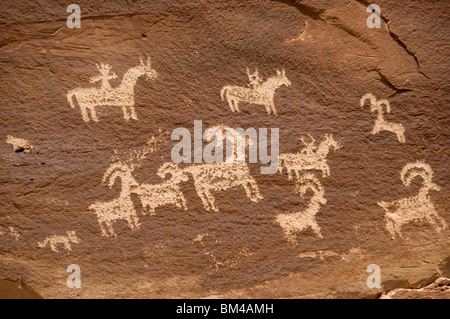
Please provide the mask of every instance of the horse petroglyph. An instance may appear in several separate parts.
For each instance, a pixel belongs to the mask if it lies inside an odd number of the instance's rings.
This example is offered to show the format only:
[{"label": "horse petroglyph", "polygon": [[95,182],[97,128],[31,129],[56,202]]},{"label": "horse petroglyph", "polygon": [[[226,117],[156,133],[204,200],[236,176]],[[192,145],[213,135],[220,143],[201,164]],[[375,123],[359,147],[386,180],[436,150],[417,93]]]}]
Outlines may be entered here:
[{"label": "horse petroglyph", "polygon": [[247,74],[249,78],[249,87],[243,87],[232,85],[227,85],[223,87],[220,93],[222,101],[226,98],[231,110],[234,112],[240,112],[238,104],[242,101],[247,103],[261,105],[265,106],[268,116],[273,112],[274,116],[278,114],[274,104],[274,95],[276,89],[283,85],[290,86],[291,84],[285,74],[285,70],[279,71],[278,69],[276,76],[269,77],[265,82],[261,79],[257,70],[251,75],[247,67]]},{"label": "horse petroglyph", "polygon": [[330,174],[330,169],[327,163],[326,158],[332,146],[334,150],[339,150],[342,146],[334,140],[332,134],[326,134],[323,141],[316,147],[314,138],[308,134],[312,142],[308,143],[303,139],[305,138],[301,136],[301,140],[305,146],[299,153],[283,153],[279,155],[279,172],[282,173],[283,169],[286,168],[288,172],[288,178],[292,180],[292,171],[295,172],[297,179],[299,178],[299,171],[304,170],[321,170],[323,177],[328,177]]},{"label": "horse petroglyph", "polygon": [[278,214],[276,219],[282,228],[289,242],[296,243],[294,232],[300,232],[310,226],[317,236],[322,237],[319,227],[315,219],[315,216],[322,205],[326,205],[327,201],[324,196],[324,189],[317,177],[311,173],[307,173],[300,178],[296,183],[296,189],[302,198],[309,188],[313,191],[313,195],[310,200],[307,207],[303,211],[291,213],[286,213]]},{"label": "horse petroglyph", "polygon": [[223,191],[235,187],[242,186],[244,189],[247,196],[251,201],[256,202],[263,198],[259,191],[258,186],[254,178],[250,174],[249,166],[245,163],[213,163],[209,164],[193,165],[184,169],[183,172],[193,175],[195,188],[206,210],[210,211],[219,212],[218,208],[215,204],[215,199],[211,192],[212,191]]},{"label": "horse petroglyph", "polygon": [[383,130],[392,132],[396,134],[399,142],[403,143],[405,142],[405,138],[404,134],[405,130],[402,124],[390,122],[384,120],[384,116],[383,105],[385,105],[387,113],[390,113],[390,109],[391,110],[389,101],[385,99],[376,100],[375,96],[370,93],[366,93],[360,100],[360,106],[363,107],[366,100],[370,100],[370,108],[371,112],[377,112],[378,114],[373,128],[371,134],[376,134]]},{"label": "horse petroglyph", "polygon": [[423,181],[418,195],[389,202],[382,201],[377,203],[385,210],[386,228],[394,239],[397,234],[402,238],[401,227],[406,224],[418,220],[427,220],[438,232],[448,227],[444,219],[439,216],[428,194],[430,190],[440,191],[441,189],[438,185],[432,182],[433,172],[429,165],[421,161],[417,161],[404,166],[401,172],[401,180],[406,187],[410,186],[413,179],[419,175]]},{"label": "horse petroglyph", "polygon": [[53,235],[45,238],[42,242],[38,242],[38,247],[43,248],[48,245],[50,245],[51,250],[57,252],[58,252],[58,248],[57,245],[59,244],[63,245],[64,248],[70,251],[72,250],[71,242],[72,243],[79,243],[79,240],[77,236],[75,231],[66,231],[66,235]]},{"label": "horse petroglyph", "polygon": [[[74,96],[78,103],[84,121],[89,122],[91,117],[94,121],[99,121],[95,108],[98,106],[110,106],[121,107],[123,111],[124,120],[132,119],[137,120],[135,108],[134,91],[134,87],[139,77],[146,75],[149,80],[157,77],[157,72],[151,68],[150,58],[147,59],[147,64],[144,64],[142,57],[138,66],[129,69],[124,75],[120,85],[116,88],[112,88],[108,81],[117,77],[115,74],[109,75],[111,67],[104,64],[96,65],[101,75],[91,78],[91,83],[101,82],[101,88],[78,88],[68,91],[67,98],[71,107],[75,109]],[[90,118],[88,113],[88,108],[90,113]]]}]

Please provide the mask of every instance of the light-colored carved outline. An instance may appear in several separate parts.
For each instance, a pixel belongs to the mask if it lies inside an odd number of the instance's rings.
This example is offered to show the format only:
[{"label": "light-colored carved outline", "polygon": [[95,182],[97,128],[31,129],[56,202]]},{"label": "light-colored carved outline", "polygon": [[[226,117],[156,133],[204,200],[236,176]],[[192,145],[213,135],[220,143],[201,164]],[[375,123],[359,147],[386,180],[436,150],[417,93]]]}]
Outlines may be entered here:
[{"label": "light-colored carved outline", "polygon": [[288,172],[288,177],[290,181],[292,178],[292,171],[294,171],[298,180],[299,177],[299,172],[303,170],[320,170],[323,177],[328,177],[330,174],[330,170],[326,158],[330,151],[331,146],[336,151],[342,147],[342,145],[335,141],[332,134],[325,134],[324,138],[317,147],[315,144],[315,140],[308,132],[308,134],[312,142],[308,143],[304,140],[304,136],[300,138],[305,146],[299,153],[283,153],[279,155],[279,173],[282,173],[283,169],[286,168]]},{"label": "light-colored carved outline", "polygon": [[405,137],[404,135],[405,129],[402,124],[398,123],[390,122],[384,120],[384,116],[383,105],[385,105],[387,113],[390,113],[391,109],[389,101],[385,99],[381,99],[377,101],[375,96],[370,93],[366,93],[360,100],[360,106],[363,107],[366,100],[370,100],[370,106],[371,112],[377,112],[377,117],[374,124],[371,134],[377,134],[382,130],[389,131],[395,133],[399,142],[405,143]]},{"label": "light-colored carved outline", "polygon": [[433,172],[429,164],[421,161],[417,161],[404,166],[401,172],[401,180],[406,187],[410,186],[412,180],[418,176],[422,177],[422,185],[417,195],[389,202],[380,201],[377,204],[385,210],[386,228],[394,240],[397,234],[402,238],[401,227],[404,225],[417,220],[427,220],[438,232],[449,227],[443,218],[439,216],[428,194],[430,190],[440,191],[441,189],[438,185],[432,182]]},{"label": "light-colored carved outline", "polygon": [[295,233],[300,232],[310,227],[318,237],[322,238],[321,230],[315,219],[316,214],[318,213],[322,205],[326,205],[327,201],[324,195],[324,189],[318,178],[312,173],[305,173],[296,183],[296,189],[302,198],[308,189],[312,189],[313,194],[307,206],[304,210],[297,212],[282,213],[277,215],[276,220],[282,228],[287,240],[292,243],[296,243],[296,238]]},{"label": "light-colored carved outline", "polygon": [[79,239],[76,235],[76,231],[66,231],[66,235],[54,235],[46,237],[42,242],[38,242],[38,247],[43,248],[48,245],[50,245],[51,250],[58,253],[58,249],[57,244],[62,244],[65,249],[71,251],[72,249],[71,243],[80,243]]},{"label": "light-colored carved outline", "polygon": [[[120,85],[113,89],[109,84],[109,80],[115,78],[116,74],[108,75],[111,67],[104,64],[96,65],[102,75],[91,78],[91,83],[101,81],[101,88],[77,88],[69,91],[67,95],[68,102],[72,108],[76,108],[73,99],[75,97],[78,103],[84,121],[89,122],[91,117],[94,121],[99,122],[95,108],[98,106],[110,106],[121,107],[123,111],[124,120],[132,119],[137,120],[137,115],[135,111],[134,88],[138,78],[145,75],[150,79],[157,77],[157,72],[151,68],[150,58],[147,59],[146,65],[140,57],[140,65],[129,69],[124,75]],[[90,118],[87,110],[89,109],[90,113]]]},{"label": "light-colored carved outline", "polygon": [[277,116],[277,111],[274,104],[274,95],[276,89],[283,85],[290,86],[291,83],[286,76],[284,68],[282,71],[277,70],[276,76],[270,77],[263,83],[257,71],[251,75],[247,67],[247,75],[248,75],[251,87],[242,87],[234,85],[227,85],[222,88],[220,93],[222,101],[226,99],[232,112],[240,112],[238,104],[242,101],[247,103],[261,105],[265,106],[267,114],[270,115],[272,111],[274,115]]}]

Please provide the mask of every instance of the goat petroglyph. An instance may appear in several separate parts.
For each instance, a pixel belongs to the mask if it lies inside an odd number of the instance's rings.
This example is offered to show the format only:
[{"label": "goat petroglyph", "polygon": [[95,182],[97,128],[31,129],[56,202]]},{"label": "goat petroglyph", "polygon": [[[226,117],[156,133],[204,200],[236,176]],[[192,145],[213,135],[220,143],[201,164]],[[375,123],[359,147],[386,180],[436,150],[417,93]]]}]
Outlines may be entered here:
[{"label": "goat petroglyph", "polygon": [[38,242],[38,247],[43,248],[48,245],[50,245],[51,250],[58,253],[58,249],[57,244],[63,245],[64,248],[70,251],[72,250],[71,242],[72,243],[80,243],[79,239],[76,235],[76,231],[66,231],[66,235],[53,235],[45,238],[42,242]]},{"label": "goat petroglyph", "polygon": [[260,77],[257,68],[254,74],[250,74],[248,67],[247,70],[247,74],[249,78],[249,87],[242,87],[234,85],[227,85],[222,88],[220,93],[222,101],[226,98],[230,108],[234,112],[240,112],[238,104],[242,101],[247,103],[261,105],[265,106],[268,116],[273,112],[274,116],[278,114],[274,104],[274,98],[275,90],[283,85],[290,86],[291,83],[286,76],[284,68],[282,71],[277,70],[276,76],[269,77],[264,83]]},{"label": "goat petroglyph", "polygon": [[[151,68],[150,58],[147,59],[147,64],[144,64],[142,57],[138,66],[129,69],[124,75],[120,85],[113,89],[108,80],[116,78],[115,74],[109,75],[111,67],[105,64],[97,65],[100,75],[91,78],[91,83],[95,83],[101,81],[101,88],[78,88],[68,91],[67,98],[71,107],[75,109],[74,96],[78,103],[84,121],[89,122],[91,117],[95,121],[99,122],[95,108],[98,106],[110,106],[121,107],[123,111],[124,120],[132,119],[137,120],[135,108],[134,91],[134,87],[139,77],[146,75],[149,80],[157,77],[157,72]],[[90,118],[89,115],[87,109],[90,111]]]},{"label": "goat petroglyph", "polygon": [[332,134],[326,134],[323,141],[316,147],[314,138],[309,134],[308,134],[312,142],[308,143],[304,140],[304,136],[300,138],[305,146],[299,153],[283,153],[279,155],[279,172],[282,173],[283,169],[286,168],[288,172],[288,178],[292,180],[292,171],[295,172],[297,179],[299,178],[299,172],[303,170],[321,170],[323,177],[328,177],[330,174],[330,170],[326,158],[330,151],[331,146],[335,150],[339,149],[343,146],[334,140]]},{"label": "goat petroglyph", "polygon": [[152,215],[153,215],[157,207],[168,205],[174,205],[187,211],[186,200],[181,190],[179,185],[181,181],[187,181],[188,177],[179,169],[176,164],[169,162],[165,162],[158,170],[157,175],[162,178],[164,178],[169,174],[172,176],[167,180],[157,184],[139,184],[131,177],[128,179],[134,182],[131,186],[132,192],[138,195],[143,207],[148,209]]},{"label": "goat petroglyph", "polygon": [[[129,228],[133,230],[137,229],[140,225],[138,217],[131,198],[131,185],[133,184],[134,178],[129,174],[123,174],[129,170],[133,170],[127,165],[119,162],[113,164],[108,168],[103,177],[103,183],[109,180],[108,188],[112,188],[117,178],[120,178],[121,182],[121,190],[119,196],[109,201],[102,202],[98,201],[90,205],[89,209],[93,210],[97,216],[102,235],[107,237],[112,236],[117,237],[113,228],[113,223],[118,220],[122,219],[127,221]],[[109,232],[106,231],[105,224]]]},{"label": "goat petroglyph", "polygon": [[6,139],[6,143],[11,144],[12,144],[14,152],[29,152],[32,147],[33,147],[27,140],[20,138],[15,137],[11,135],[8,135]]},{"label": "goat petroglyph", "polygon": [[385,210],[386,228],[394,239],[397,234],[402,238],[401,227],[406,224],[414,221],[425,220],[431,224],[438,232],[448,227],[444,219],[439,216],[429,196],[429,190],[441,191],[441,189],[438,185],[432,182],[433,172],[429,164],[421,161],[417,161],[404,166],[400,174],[401,180],[406,187],[410,186],[411,182],[415,177],[420,176],[423,180],[422,185],[417,195],[389,202],[382,201],[377,203]]},{"label": "goat petroglyph", "polygon": [[317,236],[322,237],[320,229],[315,219],[316,214],[318,213],[322,205],[326,205],[327,201],[324,196],[324,189],[319,180],[313,173],[307,173],[300,178],[296,183],[296,189],[302,198],[309,189],[313,190],[313,194],[306,208],[302,211],[290,213],[282,213],[277,215],[276,219],[282,228],[288,241],[292,243],[296,243],[295,234],[296,232],[300,232],[310,226]]},{"label": "goat petroglyph", "polygon": [[405,129],[402,124],[390,122],[384,120],[384,116],[383,105],[385,105],[387,113],[390,113],[391,109],[389,101],[385,99],[381,99],[377,101],[375,96],[370,93],[366,93],[360,100],[360,106],[363,107],[366,100],[370,100],[370,108],[371,112],[377,112],[377,117],[373,128],[370,134],[376,134],[383,130],[392,132],[396,134],[399,142],[404,143],[405,141],[405,137],[404,135]]}]

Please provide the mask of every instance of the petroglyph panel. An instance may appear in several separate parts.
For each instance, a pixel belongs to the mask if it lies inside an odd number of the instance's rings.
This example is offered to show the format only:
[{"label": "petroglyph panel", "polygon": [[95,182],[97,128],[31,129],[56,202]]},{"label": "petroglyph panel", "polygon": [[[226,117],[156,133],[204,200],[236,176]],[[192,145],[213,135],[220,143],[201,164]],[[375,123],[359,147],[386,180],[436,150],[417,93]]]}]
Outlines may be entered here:
[{"label": "petroglyph panel", "polygon": [[[433,282],[438,278],[450,278],[449,124],[448,81],[449,58],[443,53],[449,41],[448,20],[449,2],[385,0],[381,4],[380,28],[369,28],[366,1],[256,1],[128,1],[126,6],[118,2],[76,2],[81,10],[81,28],[67,28],[67,4],[46,0],[33,2],[17,0],[13,6],[0,1],[0,115],[0,279],[15,286],[26,284],[44,298],[354,298],[396,297],[416,291],[426,293],[443,288]],[[78,264],[82,271],[82,289],[67,289],[67,265]],[[381,270],[380,288],[368,288],[368,265],[378,265]],[[172,153],[182,141],[171,139],[178,127],[186,133],[186,155],[180,146],[180,161],[173,160]]]}]

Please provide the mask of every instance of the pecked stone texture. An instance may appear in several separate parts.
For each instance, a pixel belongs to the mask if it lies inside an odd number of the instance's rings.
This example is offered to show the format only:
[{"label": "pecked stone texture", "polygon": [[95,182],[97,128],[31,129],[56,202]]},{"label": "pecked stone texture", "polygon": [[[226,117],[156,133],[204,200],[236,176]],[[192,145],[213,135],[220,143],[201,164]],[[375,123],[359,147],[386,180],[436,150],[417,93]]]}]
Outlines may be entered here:
[{"label": "pecked stone texture", "polygon": [[[419,297],[423,290],[430,297],[449,298],[448,288],[432,294],[427,287],[440,277],[449,277],[450,239],[449,150],[448,19],[449,3],[435,1],[377,1],[381,9],[381,28],[367,28],[366,1],[96,1],[77,1],[81,9],[81,28],[68,29],[65,5],[40,0],[0,4],[0,115],[0,278],[9,291],[12,283],[27,283],[33,296],[48,298],[373,298],[390,293],[394,297]],[[202,120],[203,129],[214,126],[237,128],[279,128],[279,153],[304,153],[311,157],[328,134],[340,145],[324,156],[330,175],[310,167],[289,179],[286,161],[281,174],[260,174],[261,162],[245,165],[249,169],[231,181],[255,181],[261,197],[253,201],[240,185],[212,192],[217,210],[207,208],[197,190],[192,172],[178,183],[187,209],[156,199],[165,191],[127,191],[124,180],[141,186],[161,184],[170,180],[174,175],[158,176],[158,169],[171,160],[172,130],[182,126],[194,132],[194,120]],[[291,85],[277,87],[273,100],[278,116],[268,114],[263,104],[239,102],[240,112],[234,112],[220,94],[224,85],[250,88],[245,68],[252,72],[257,68],[263,82],[283,70]],[[120,106],[123,101],[117,93],[102,99],[113,105],[94,106],[98,121],[82,117],[83,93],[90,88],[119,87],[127,71],[142,64],[157,72],[157,77],[145,73],[132,84],[136,119],[130,112],[128,121]],[[312,219],[288,234],[277,221],[277,216],[294,212]],[[81,266],[81,289],[68,289],[66,266],[73,264]],[[385,98],[392,111],[384,114],[383,129],[372,135],[379,101]],[[376,263],[381,269],[381,288],[367,287],[367,266]],[[93,82],[101,63],[111,65],[110,80]],[[103,181],[106,171],[117,163],[122,178]],[[107,227],[109,213],[98,213],[101,208],[124,217],[111,222],[112,230]],[[397,130],[385,123],[400,123],[404,130],[404,143]],[[412,174],[409,170],[402,181],[401,171],[411,163],[418,163]],[[360,98],[371,92],[376,102],[367,101],[360,107]],[[143,193],[156,207],[153,213],[145,206]],[[109,211],[106,204],[117,199],[118,209]],[[77,95],[69,103],[67,93],[77,89]],[[181,163],[177,168],[186,171],[192,165]],[[310,185],[300,197],[301,185]],[[95,96],[88,95],[88,100],[95,104]],[[320,230],[310,227],[314,221]]]}]

